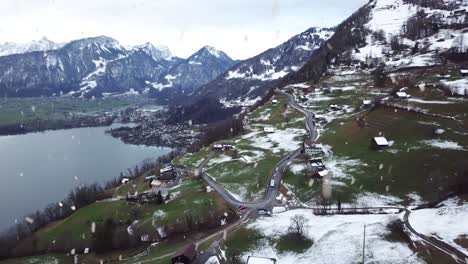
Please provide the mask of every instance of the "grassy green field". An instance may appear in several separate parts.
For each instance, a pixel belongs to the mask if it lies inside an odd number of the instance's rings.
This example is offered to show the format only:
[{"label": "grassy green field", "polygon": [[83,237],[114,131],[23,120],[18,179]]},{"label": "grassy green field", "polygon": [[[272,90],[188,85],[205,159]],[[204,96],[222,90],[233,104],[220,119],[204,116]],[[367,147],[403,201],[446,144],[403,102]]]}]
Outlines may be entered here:
[{"label": "grassy green field", "polygon": [[[358,195],[367,192],[396,196],[405,200],[410,193],[417,193],[427,200],[436,199],[438,195],[456,182],[459,174],[468,167],[466,156],[468,145],[467,133],[468,129],[468,119],[466,115],[468,104],[467,100],[450,100],[440,90],[412,87],[407,91],[417,101],[392,99],[388,101],[404,106],[414,106],[425,110],[429,113],[455,117],[456,120],[411,112],[405,110],[383,107],[373,111],[364,111],[359,108],[363,99],[371,99],[384,96],[393,89],[392,87],[378,88],[372,87],[371,75],[362,72],[349,76],[328,76],[322,79],[317,87],[355,87],[347,91],[339,91],[332,89],[331,93],[314,96],[310,95],[307,105],[316,113],[331,117],[333,121],[321,129],[320,141],[331,148],[331,154],[325,159],[325,164],[334,175],[332,175],[334,198],[351,203]],[[283,181],[294,191],[301,201],[308,201],[320,193],[320,184],[310,185],[309,180],[287,172]],[[386,151],[375,151],[370,149],[370,139],[380,135],[384,136],[393,144]],[[326,110],[330,104],[348,105],[355,109],[355,113],[343,114],[331,114]],[[416,78],[421,82],[429,82],[434,74],[429,70]],[[367,123],[365,127],[358,126],[355,117],[364,117]],[[433,132],[437,129],[445,129],[445,134],[436,137]],[[448,143],[455,145],[452,149],[434,146]],[[421,102],[417,100],[437,100],[436,103]]]},{"label": "grassy green field", "polygon": [[[248,115],[249,122],[246,133],[228,141],[234,145],[237,153],[235,156],[231,153],[215,154],[207,165],[207,173],[213,177],[223,186],[240,199],[249,201],[261,198],[268,187],[273,168],[284,156],[289,151],[296,150],[289,145],[297,145],[298,149],[305,134],[303,114],[296,111],[287,105],[287,98],[282,96],[275,96],[278,101],[275,105],[271,101],[260,107]],[[278,133],[283,133],[273,137],[263,132],[263,127],[274,127]],[[281,142],[283,140],[288,143]]]},{"label": "grassy green field", "polygon": [[[86,241],[90,241],[92,233],[91,232],[91,226],[93,222],[97,224],[102,223],[108,218],[112,218],[118,221],[127,222],[132,220],[130,213],[132,206],[125,201],[105,201],[101,202],[97,202],[78,210],[69,217],[62,221],[50,225],[39,231],[37,235],[40,241],[47,244],[55,240],[60,241],[66,238],[81,239]],[[146,206],[142,208],[145,217],[151,217],[154,210],[154,206]]]},{"label": "grassy green field", "polygon": [[143,102],[150,103],[147,100],[131,98],[113,98],[90,100],[71,98],[10,98],[0,100],[0,126],[22,123],[26,123],[35,119],[58,119],[63,118],[71,114],[87,114],[100,113],[118,110]]},{"label": "grassy green field", "polygon": [[195,153],[188,153],[184,155],[180,156],[179,156],[173,161],[175,165],[176,164],[183,165],[190,168],[196,168],[207,158],[210,151],[210,150],[209,146],[208,148],[204,148],[199,151]]}]

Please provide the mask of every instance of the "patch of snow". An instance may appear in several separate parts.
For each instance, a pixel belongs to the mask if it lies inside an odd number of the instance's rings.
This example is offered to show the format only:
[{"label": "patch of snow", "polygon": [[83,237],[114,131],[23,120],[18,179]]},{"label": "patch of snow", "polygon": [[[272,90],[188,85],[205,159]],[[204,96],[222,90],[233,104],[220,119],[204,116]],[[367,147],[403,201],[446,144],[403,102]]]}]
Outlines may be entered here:
[{"label": "patch of snow", "polygon": [[411,98],[407,101],[414,102],[424,104],[451,104],[455,102],[448,101],[432,100],[424,100],[415,98]]},{"label": "patch of snow", "polygon": [[359,263],[362,259],[362,234],[363,226],[366,225],[366,260],[370,263],[425,263],[404,243],[388,241],[385,237],[390,231],[386,229],[386,225],[399,217],[395,215],[351,215],[317,216],[313,215],[311,210],[301,209],[296,210],[290,210],[281,214],[276,214],[271,217],[258,219],[247,227],[257,230],[267,237],[276,238],[286,233],[290,224],[291,217],[298,215],[303,215],[309,220],[305,230],[305,235],[314,241],[313,245],[303,253],[299,254],[293,253],[278,253],[275,248],[266,243],[249,252],[245,252],[243,256],[244,261],[250,256],[264,256],[275,258],[278,263],[292,263],[299,264],[322,263],[332,263],[336,264]]},{"label": "patch of snow", "polygon": [[464,150],[464,147],[455,142],[444,140],[446,141],[440,140],[426,140],[422,142],[423,144],[431,146],[436,148],[443,149],[460,150]]},{"label": "patch of snow", "polygon": [[442,239],[458,249],[468,255],[468,250],[454,242],[458,238],[468,235],[468,229],[466,225],[466,222],[468,218],[468,203],[459,201],[458,199],[450,199],[442,203],[442,207],[431,209],[422,209],[413,211],[409,219],[411,226],[413,226],[416,231],[429,236],[434,235]]},{"label": "patch of snow", "polygon": [[397,197],[393,196],[379,194],[375,193],[366,192],[359,194],[355,199],[352,205],[355,205],[359,207],[378,207],[393,206],[403,201],[403,200]]}]

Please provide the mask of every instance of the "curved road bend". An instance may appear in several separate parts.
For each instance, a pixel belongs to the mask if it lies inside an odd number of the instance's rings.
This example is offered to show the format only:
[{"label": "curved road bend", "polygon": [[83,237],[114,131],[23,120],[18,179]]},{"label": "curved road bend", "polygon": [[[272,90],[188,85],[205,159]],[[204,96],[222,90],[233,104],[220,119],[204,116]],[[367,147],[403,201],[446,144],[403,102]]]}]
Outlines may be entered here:
[{"label": "curved road bend", "polygon": [[[278,195],[282,176],[290,161],[296,158],[301,154],[302,147],[290,153],[277,163],[273,169],[269,183],[273,179],[275,183],[274,188],[271,188],[269,184],[265,195],[261,200],[253,202],[246,202],[240,201],[215,181],[215,179],[202,170],[212,156],[211,154],[202,162],[198,168],[201,177],[217,192],[230,204],[236,207],[244,206],[250,209],[258,209],[265,208],[272,204]],[[279,91],[277,92],[288,97],[288,104],[293,108],[303,113],[306,117],[306,126],[309,136],[312,140],[316,140],[318,136],[318,131],[317,131],[313,120],[314,114],[301,108],[297,103],[292,95]],[[180,168],[187,169],[182,166],[176,166]]]}]

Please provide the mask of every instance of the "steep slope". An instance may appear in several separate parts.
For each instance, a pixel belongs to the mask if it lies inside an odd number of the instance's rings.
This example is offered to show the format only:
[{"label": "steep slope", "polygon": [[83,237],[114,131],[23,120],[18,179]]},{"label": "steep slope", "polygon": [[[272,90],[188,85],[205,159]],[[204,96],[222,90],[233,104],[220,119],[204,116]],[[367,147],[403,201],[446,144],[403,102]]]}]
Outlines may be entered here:
[{"label": "steep slope", "polygon": [[21,54],[36,51],[41,51],[54,50],[59,48],[63,46],[64,44],[54,42],[44,37],[39,40],[35,40],[27,43],[19,43],[7,42],[0,45],[0,56],[5,56],[15,54]]},{"label": "steep slope", "polygon": [[373,0],[364,6],[349,18],[337,27],[337,32],[328,42],[315,53],[302,69],[285,77],[281,82],[281,86],[308,81],[317,81],[328,70],[340,64],[353,65],[364,68],[373,69],[379,66],[383,66],[386,72],[397,71],[418,67],[429,67],[446,64],[446,58],[453,59],[453,53],[460,59],[464,59],[461,53],[466,51],[463,40],[468,35],[462,31],[467,25],[468,2],[464,1],[436,0],[429,1],[413,0]]},{"label": "steep slope", "polygon": [[252,58],[242,61],[214,80],[197,91],[197,95],[202,97],[211,96],[219,99],[227,107],[249,106],[260,100],[261,97],[267,92],[269,85],[284,76],[301,68],[305,62],[309,60],[314,51],[322,45],[327,39],[333,35],[333,30],[325,28],[315,28],[313,27],[304,32],[293,37],[284,43],[274,48],[268,50]]},{"label": "steep slope", "polygon": [[205,46],[187,59],[181,61],[173,66],[167,71],[159,77],[158,81],[151,84],[151,94],[153,97],[157,97],[162,93],[172,93],[175,95],[191,94],[195,89],[211,81],[231,67],[236,62],[223,52],[215,49],[214,47]]},{"label": "steep slope", "polygon": [[[304,32],[293,37],[279,46],[270,49],[256,56],[238,63],[212,81],[196,90],[191,96],[195,102],[191,102],[183,107],[186,109],[173,109],[173,115],[170,121],[177,122],[184,120],[190,120],[201,123],[217,121],[227,116],[238,112],[244,107],[251,107],[262,102],[268,95],[275,84],[282,77],[291,72],[299,70],[310,58],[315,51],[328,39],[333,35],[334,30],[327,28],[317,28],[313,27]],[[216,112],[216,115],[212,115],[206,114]]]}]

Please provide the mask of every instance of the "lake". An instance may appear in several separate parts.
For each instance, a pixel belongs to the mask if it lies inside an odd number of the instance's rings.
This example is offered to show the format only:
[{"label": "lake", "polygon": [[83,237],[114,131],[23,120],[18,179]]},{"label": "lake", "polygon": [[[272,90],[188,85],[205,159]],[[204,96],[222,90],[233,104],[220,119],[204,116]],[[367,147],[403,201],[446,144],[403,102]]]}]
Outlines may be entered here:
[{"label": "lake", "polygon": [[15,219],[22,219],[25,215],[42,209],[50,203],[57,202],[65,198],[71,189],[83,183],[104,183],[116,177],[128,168],[133,167],[149,157],[153,159],[172,151],[168,148],[141,146],[125,144],[104,132],[110,127],[96,127],[49,131],[11,136],[0,136],[0,227],[0,231],[13,225]]}]

